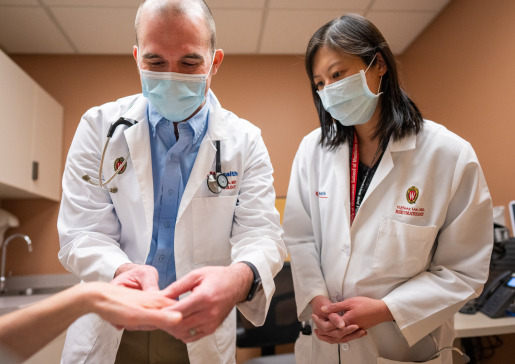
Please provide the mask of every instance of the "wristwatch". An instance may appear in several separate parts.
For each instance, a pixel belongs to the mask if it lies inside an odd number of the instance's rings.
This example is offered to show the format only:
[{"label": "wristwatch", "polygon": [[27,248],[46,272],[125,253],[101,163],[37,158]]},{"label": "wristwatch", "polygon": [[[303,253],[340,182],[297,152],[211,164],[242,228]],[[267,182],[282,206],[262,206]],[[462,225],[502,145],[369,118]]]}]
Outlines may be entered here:
[{"label": "wristwatch", "polygon": [[247,265],[253,272],[254,278],[249,292],[247,296],[246,301],[251,301],[254,297],[257,291],[262,288],[262,280],[257,269],[256,268],[252,263],[246,261],[242,261],[239,263],[243,263]]}]

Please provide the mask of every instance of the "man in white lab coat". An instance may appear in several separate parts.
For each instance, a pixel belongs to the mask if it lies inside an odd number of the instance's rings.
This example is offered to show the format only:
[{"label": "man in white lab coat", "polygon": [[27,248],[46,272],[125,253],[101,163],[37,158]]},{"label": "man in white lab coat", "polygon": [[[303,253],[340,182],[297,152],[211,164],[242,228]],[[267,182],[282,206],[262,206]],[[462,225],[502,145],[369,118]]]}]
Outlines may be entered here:
[{"label": "man in white lab coat", "polygon": [[[134,55],[141,75],[143,94],[131,96],[88,110],[81,120],[68,155],[63,181],[63,195],[58,224],[61,247],[59,258],[65,268],[85,281],[110,281],[123,272],[128,272],[124,286],[155,291],[161,288],[167,296],[181,299],[173,308],[183,313],[183,321],[165,332],[159,331],[122,333],[94,314],[82,317],[68,330],[62,363],[161,363],[235,363],[235,304],[254,325],[262,325],[274,290],[273,278],[281,268],[286,255],[278,213],[274,207],[273,170],[259,130],[250,123],[223,109],[209,87],[223,59],[223,50],[215,50],[216,37],[213,19],[207,5],[201,0],[149,1],[143,3],[138,12],[136,26],[138,46],[134,46]],[[107,140],[108,129],[121,116],[123,123]]]}]

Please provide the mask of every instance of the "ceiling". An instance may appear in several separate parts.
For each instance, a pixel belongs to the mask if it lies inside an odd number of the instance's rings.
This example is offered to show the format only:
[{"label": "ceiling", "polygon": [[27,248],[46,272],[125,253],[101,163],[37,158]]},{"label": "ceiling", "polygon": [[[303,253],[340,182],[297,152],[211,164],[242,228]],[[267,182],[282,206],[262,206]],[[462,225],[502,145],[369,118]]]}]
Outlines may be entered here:
[{"label": "ceiling", "polygon": [[[396,54],[401,54],[446,5],[451,0],[206,0],[214,15],[217,30],[218,46],[228,54],[303,54],[310,37],[320,26],[344,13],[356,13],[367,17],[379,28]],[[131,54],[134,43],[134,19],[140,0],[0,0],[0,47],[8,53],[53,54]]]}]

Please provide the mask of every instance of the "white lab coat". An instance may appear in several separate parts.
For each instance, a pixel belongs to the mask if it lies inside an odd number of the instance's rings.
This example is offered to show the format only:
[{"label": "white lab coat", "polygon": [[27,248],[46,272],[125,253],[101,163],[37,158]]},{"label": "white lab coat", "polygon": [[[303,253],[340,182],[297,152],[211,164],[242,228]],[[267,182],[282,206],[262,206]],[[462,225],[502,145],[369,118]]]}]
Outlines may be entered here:
[{"label": "white lab coat", "polygon": [[[63,179],[63,194],[58,223],[61,247],[59,258],[64,267],[85,281],[111,281],[117,268],[125,263],[145,264],[151,244],[154,198],[149,127],[147,116],[147,99],[139,94],[90,109],[82,118],[69,151]],[[212,91],[207,132],[202,142],[180,204],[176,226],[174,245],[177,279],[181,278],[193,270],[205,266],[227,266],[240,261],[248,261],[255,265],[263,281],[263,288],[251,302],[239,304],[238,308],[254,325],[262,325],[275,289],[273,278],[282,267],[286,254],[278,213],[274,206],[275,198],[271,163],[259,129],[228,111],[222,109]],[[69,328],[61,363],[114,363],[122,333],[93,313],[79,319]],[[235,309],[216,332],[187,346],[191,363],[235,363],[235,340],[236,332]],[[126,171],[116,176],[108,187],[118,187],[118,192],[113,194],[87,183],[81,178],[86,172],[97,182],[101,155],[110,124],[122,116],[139,122],[131,127],[118,127],[109,144],[104,163],[104,181],[112,175],[116,158],[131,154]],[[215,140],[221,140],[222,173],[234,172],[229,178],[230,187],[216,195],[209,191],[206,180],[209,173],[215,171]]]},{"label": "white lab coat", "polygon": [[[403,363],[429,359],[436,351],[434,341],[428,334],[433,334],[440,348],[452,345],[454,337],[453,316],[468,300],[479,295],[487,278],[493,239],[493,219],[491,198],[477,158],[470,144],[436,123],[426,120],[420,134],[394,142],[390,140],[353,225],[349,225],[350,207],[349,144],[345,144],[332,153],[319,145],[320,129],[303,138],[294,162],[284,215],[285,242],[291,256],[297,307],[300,320],[310,320],[311,310],[309,302],[317,295],[323,295],[335,302],[337,295],[347,298],[362,296],[384,300],[396,321],[381,324],[368,330],[367,336],[341,346],[341,363]],[[297,363],[338,363],[338,347],[321,341],[314,334],[310,336],[301,335],[296,344]],[[407,192],[412,185],[419,189],[419,196],[413,205],[407,201]],[[451,363],[451,352],[447,352],[430,363]]]}]

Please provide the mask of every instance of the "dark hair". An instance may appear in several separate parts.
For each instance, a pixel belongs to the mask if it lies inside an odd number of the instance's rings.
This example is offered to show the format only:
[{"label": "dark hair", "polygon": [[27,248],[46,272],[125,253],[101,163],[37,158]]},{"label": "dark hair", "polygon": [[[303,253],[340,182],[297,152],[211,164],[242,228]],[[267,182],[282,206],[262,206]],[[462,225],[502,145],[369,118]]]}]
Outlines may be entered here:
[{"label": "dark hair", "polygon": [[[340,122],[335,122],[329,113],[324,108],[317,91],[318,89],[313,80],[313,62],[317,51],[322,45],[343,53],[359,56],[368,66],[378,51],[381,54],[387,67],[387,73],[383,76],[380,90],[383,94],[380,99],[381,112],[380,117],[374,137],[380,136],[386,138],[393,136],[394,140],[399,140],[409,135],[416,134],[421,130],[423,123],[422,115],[417,107],[400,86],[395,58],[382,34],[370,21],[360,15],[348,14],[329,22],[316,31],[308,43],[305,60],[306,71],[310,79],[313,98],[318,112],[321,125],[321,138],[320,143],[331,150],[335,149],[345,141],[350,141],[354,128],[343,126]],[[378,63],[376,58],[373,64]]]}]

